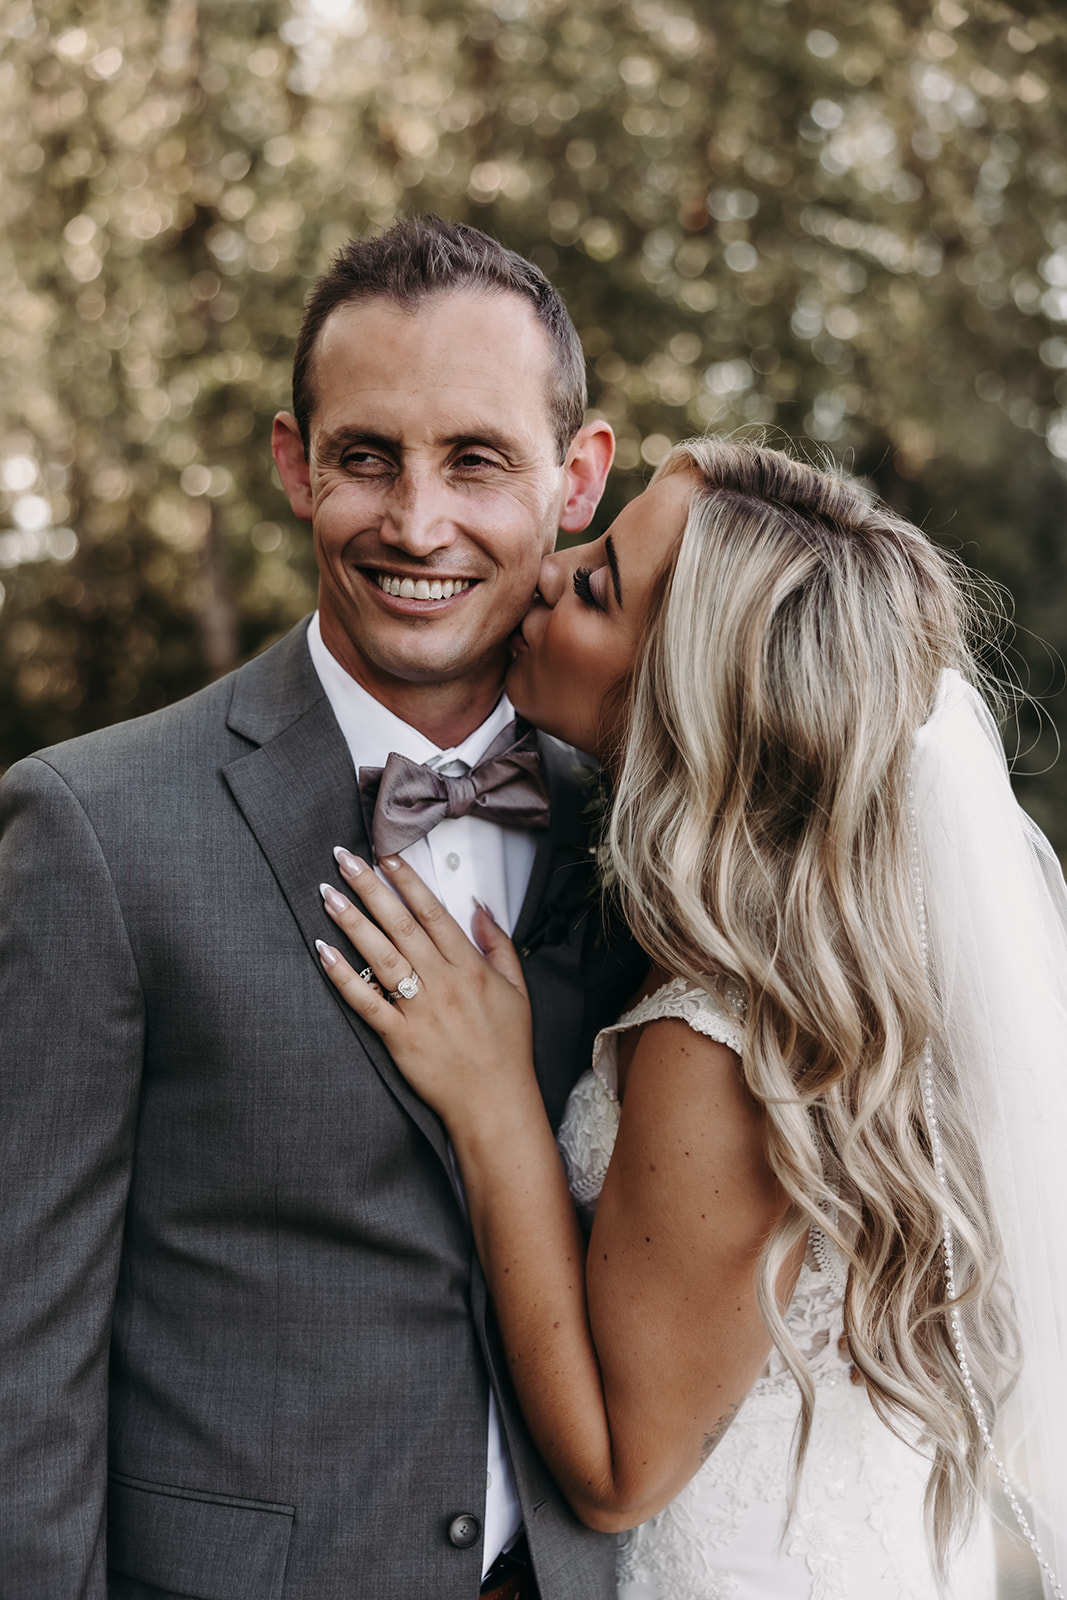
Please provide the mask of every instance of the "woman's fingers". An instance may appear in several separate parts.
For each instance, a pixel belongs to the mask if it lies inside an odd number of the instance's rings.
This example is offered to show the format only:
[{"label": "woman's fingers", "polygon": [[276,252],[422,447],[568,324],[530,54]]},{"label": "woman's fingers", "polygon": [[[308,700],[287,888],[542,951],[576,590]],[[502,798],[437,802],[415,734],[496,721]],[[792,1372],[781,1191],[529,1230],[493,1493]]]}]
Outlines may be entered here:
[{"label": "woman's fingers", "polygon": [[331,885],[321,884],[320,888],[327,911],[370,964],[387,989],[392,990],[412,969],[428,971],[441,959],[433,939],[390,886],[383,884],[369,865],[339,846],[334,853],[343,876],[362,904],[355,904]]},{"label": "woman's fingers", "polygon": [[[391,880],[385,884],[367,863],[339,846],[334,853],[341,873],[361,905],[356,905],[328,883],[320,886],[325,906],[333,921],[341,928],[387,993],[393,995],[414,972],[422,983],[436,991],[438,1007],[445,1009],[466,1003],[484,1009],[493,973],[525,997],[521,965],[510,939],[497,924],[486,906],[477,905],[473,929],[483,956],[422,880],[400,857],[385,857],[380,864]],[[338,975],[349,979],[343,968]]]},{"label": "woman's fingers", "polygon": [[380,864],[389,876],[389,885],[383,884],[368,864],[341,847],[336,847],[334,854],[343,876],[375,919],[401,950],[412,955],[412,962],[425,951],[418,934],[425,936],[449,961],[461,960],[472,949],[467,936],[414,870],[398,856],[383,857]]},{"label": "woman's fingers", "polygon": [[[531,1070],[530,1010],[518,961],[511,942],[483,907],[475,913],[475,932],[486,953],[484,957],[412,870],[395,857],[385,858],[381,864],[390,881],[382,882],[371,867],[346,851],[337,850],[338,865],[359,906],[328,884],[321,885],[326,911],[359,953],[354,967],[329,945],[317,943],[324,970],[344,999],[379,1034],[408,1083],[446,1120],[461,1113],[473,1098],[513,1093],[512,1077]],[[375,992],[357,969],[365,965],[365,973],[377,980],[395,1004]]]},{"label": "woman's fingers", "polygon": [[372,982],[357,974],[339,951],[322,940],[317,940],[316,945],[323,967],[329,978],[351,1008],[374,1028],[387,1044],[401,1019],[397,1011]]},{"label": "woman's fingers", "polygon": [[[331,885],[324,883],[319,888],[326,909],[331,918],[346,935],[387,991],[394,991],[402,979],[408,977],[412,971],[421,969],[425,976],[441,958],[411,917],[407,918],[406,932],[402,948],[368,916]],[[379,885],[383,898],[396,899],[384,886]]]},{"label": "woman's fingers", "polygon": [[473,933],[489,964],[515,987],[525,993],[525,981],[520,960],[512,941],[496,922],[490,910],[482,902],[478,902],[473,922]]}]

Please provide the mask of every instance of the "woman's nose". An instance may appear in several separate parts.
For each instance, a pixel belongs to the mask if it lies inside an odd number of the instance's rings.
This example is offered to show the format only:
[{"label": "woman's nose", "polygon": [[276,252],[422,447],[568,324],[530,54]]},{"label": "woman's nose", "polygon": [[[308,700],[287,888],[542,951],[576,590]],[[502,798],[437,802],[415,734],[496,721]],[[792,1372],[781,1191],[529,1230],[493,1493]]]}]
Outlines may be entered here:
[{"label": "woman's nose", "polygon": [[542,559],[537,589],[541,598],[548,606],[555,606],[564,591],[569,560],[571,552],[549,554]]}]

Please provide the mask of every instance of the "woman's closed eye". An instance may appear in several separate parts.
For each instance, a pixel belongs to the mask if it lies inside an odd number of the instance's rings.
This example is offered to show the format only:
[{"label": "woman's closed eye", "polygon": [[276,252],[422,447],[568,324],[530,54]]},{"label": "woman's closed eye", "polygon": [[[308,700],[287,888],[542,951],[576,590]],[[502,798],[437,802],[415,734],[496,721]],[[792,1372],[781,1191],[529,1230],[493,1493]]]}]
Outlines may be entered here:
[{"label": "woman's closed eye", "polygon": [[603,613],[606,609],[604,602],[593,589],[592,582],[593,573],[591,569],[586,567],[580,567],[573,573],[573,585],[575,593],[584,604]]}]

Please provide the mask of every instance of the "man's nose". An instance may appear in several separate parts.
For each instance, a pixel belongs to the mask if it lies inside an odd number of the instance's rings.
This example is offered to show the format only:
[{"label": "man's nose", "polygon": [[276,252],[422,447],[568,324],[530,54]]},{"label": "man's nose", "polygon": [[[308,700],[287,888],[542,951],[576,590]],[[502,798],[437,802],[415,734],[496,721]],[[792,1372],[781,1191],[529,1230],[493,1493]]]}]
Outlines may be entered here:
[{"label": "man's nose", "polygon": [[415,557],[425,558],[437,550],[450,546],[457,538],[457,527],[449,512],[447,489],[430,475],[406,471],[398,478],[387,497],[379,533],[382,542]]}]

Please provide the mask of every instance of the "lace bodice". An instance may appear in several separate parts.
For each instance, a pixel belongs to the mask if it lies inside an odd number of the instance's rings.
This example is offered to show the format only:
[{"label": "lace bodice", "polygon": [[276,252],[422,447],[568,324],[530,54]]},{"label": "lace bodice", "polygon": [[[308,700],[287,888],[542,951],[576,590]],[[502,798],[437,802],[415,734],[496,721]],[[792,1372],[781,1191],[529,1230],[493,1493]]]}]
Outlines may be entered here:
[{"label": "lace bodice", "polygon": [[558,1141],[574,1200],[589,1222],[594,1212],[614,1146],[620,1111],[617,1093],[617,1047],[619,1034],[659,1018],[677,1017],[689,1022],[695,1030],[716,1039],[741,1054],[741,1021],[739,1005],[732,1011],[711,1002],[708,995],[687,985],[684,979],[673,979],[640,1002],[595,1037],[592,1068],[575,1085],[559,1131]]},{"label": "lace bodice", "polygon": [[[593,1065],[574,1088],[559,1132],[558,1141],[575,1204],[590,1227],[615,1143],[621,1110],[617,1093],[617,1047],[620,1034],[660,1018],[679,1018],[704,1035],[742,1054],[743,1004],[739,996],[715,996],[677,977],[641,1001],[598,1035],[593,1049]],[[791,1334],[807,1360],[817,1383],[835,1384],[848,1379],[848,1363],[840,1355],[837,1342],[843,1330],[841,1312],[845,1277],[840,1256],[823,1235],[809,1250],[786,1320]],[[774,1350],[757,1389],[778,1388],[794,1394],[795,1384],[781,1356]]]},{"label": "lace bodice", "polygon": [[[815,1421],[795,1512],[786,1528],[790,1465],[798,1406],[796,1383],[776,1350],[721,1443],[680,1495],[660,1514],[622,1537],[619,1558],[619,1600],[751,1600],[772,1595],[783,1600],[939,1600],[923,1531],[922,1499],[929,1463],[888,1431],[874,1413],[864,1389],[852,1383],[849,1361],[840,1351],[845,1273],[839,1254],[821,1232],[815,1230],[785,1321],[816,1386]],[[575,1203],[590,1228],[622,1116],[617,1091],[617,1048],[620,1034],[662,1017],[680,1018],[699,1033],[743,1054],[743,1007],[739,995],[714,995],[681,979],[672,979],[597,1036],[592,1067],[573,1089],[557,1139]],[[990,1531],[986,1526],[961,1562],[941,1600],[993,1600],[995,1585]]]}]

